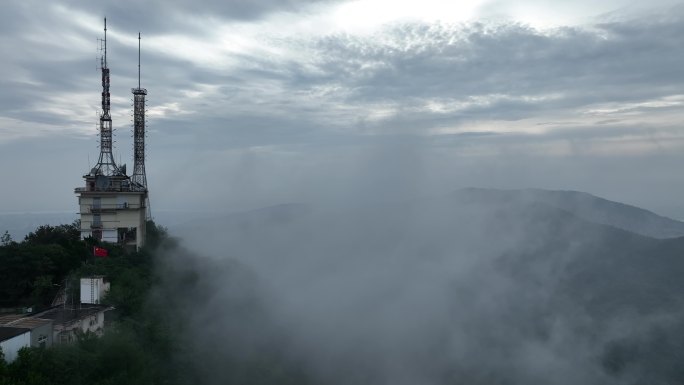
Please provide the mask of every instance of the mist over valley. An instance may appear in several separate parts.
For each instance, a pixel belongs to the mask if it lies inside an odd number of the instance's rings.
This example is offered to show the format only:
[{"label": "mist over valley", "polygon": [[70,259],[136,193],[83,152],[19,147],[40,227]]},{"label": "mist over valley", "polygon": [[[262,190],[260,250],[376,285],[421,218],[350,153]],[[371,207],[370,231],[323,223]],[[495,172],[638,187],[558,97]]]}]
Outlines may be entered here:
[{"label": "mist over valley", "polygon": [[171,231],[182,236],[187,246],[205,257],[189,260],[183,255],[168,256],[175,274],[197,273],[196,282],[175,293],[175,280],[166,282],[183,314],[191,353],[207,371],[201,382],[222,383],[239,380],[240,371],[224,365],[226,357],[248,361],[261,354],[274,354],[316,383],[363,384],[541,384],[627,384],[647,382],[677,383],[683,376],[676,358],[682,354],[682,284],[684,240],[681,223],[635,208],[574,191],[463,189],[445,196],[400,202],[375,202],[348,207],[316,207],[300,204],[282,205],[188,223]]}]

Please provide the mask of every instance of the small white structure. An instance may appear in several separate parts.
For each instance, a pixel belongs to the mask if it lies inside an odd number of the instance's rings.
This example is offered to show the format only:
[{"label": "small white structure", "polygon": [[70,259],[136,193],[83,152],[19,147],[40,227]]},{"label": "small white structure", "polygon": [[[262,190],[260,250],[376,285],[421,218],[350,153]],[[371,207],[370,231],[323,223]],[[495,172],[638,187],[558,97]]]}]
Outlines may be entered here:
[{"label": "small white structure", "polygon": [[14,361],[17,357],[19,350],[25,347],[30,347],[31,343],[30,329],[24,328],[4,327],[0,327],[0,347],[4,355],[5,361],[10,362]]},{"label": "small white structure", "polygon": [[81,304],[100,304],[103,297],[110,290],[110,283],[104,280],[104,276],[94,276],[92,277],[85,277],[80,279],[80,300]]}]

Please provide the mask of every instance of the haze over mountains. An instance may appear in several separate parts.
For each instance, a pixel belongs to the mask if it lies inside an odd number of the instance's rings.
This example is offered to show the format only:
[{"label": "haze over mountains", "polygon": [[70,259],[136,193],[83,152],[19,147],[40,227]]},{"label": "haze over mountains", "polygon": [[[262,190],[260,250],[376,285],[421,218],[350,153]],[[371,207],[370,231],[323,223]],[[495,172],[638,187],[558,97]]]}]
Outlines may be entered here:
[{"label": "haze over mountains", "polygon": [[[501,205],[506,204],[524,206],[534,204],[543,205],[565,211],[580,219],[599,224],[604,224],[645,236],[661,239],[684,236],[684,222],[665,217],[644,209],[598,197],[584,192],[535,189],[509,190],[478,188],[465,188],[454,192],[447,197],[453,201],[444,200],[445,204],[454,204],[472,203]],[[274,216],[279,217],[296,214],[299,210],[306,211],[311,209],[302,204],[284,204],[266,208],[217,216],[208,214],[179,214],[167,213],[161,214],[173,223],[169,227],[179,235],[194,228],[205,227],[215,227],[242,220],[252,221],[265,216]]]},{"label": "haze over mountains", "polygon": [[468,200],[480,200],[484,202],[516,202],[520,204],[538,203],[564,210],[582,219],[595,223],[608,225],[643,235],[658,238],[670,238],[684,236],[684,222],[671,219],[637,207],[615,202],[578,191],[558,191],[537,189],[515,190],[503,190],[472,188],[460,190],[454,193],[455,197]]},{"label": "haze over mountains", "polygon": [[[455,200],[499,203],[508,202],[522,204],[538,203],[566,211],[581,219],[600,224],[604,224],[654,238],[664,239],[684,236],[684,222],[665,217],[637,207],[608,200],[586,193],[575,191],[563,191],[538,189],[508,190],[477,188],[465,188],[450,194]],[[237,218],[253,215],[263,215],[258,213],[281,213],[303,205],[286,204],[252,211],[252,214],[244,213],[235,213],[217,217],[214,212],[161,211],[155,213],[155,220],[180,235],[186,230],[212,222],[232,221],[231,217]],[[19,240],[40,225],[57,225],[72,222],[78,218],[76,212],[60,211],[56,212],[28,213],[24,212],[0,213],[0,232],[8,231],[13,238]]]},{"label": "haze over mountains", "polygon": [[[463,189],[439,198],[348,207],[325,208],[302,205],[283,205],[193,222],[171,229],[185,239],[190,247],[212,257],[191,263],[199,264],[201,284],[178,295],[180,303],[192,303],[185,320],[193,331],[189,350],[205,361],[208,384],[229,380],[230,372],[222,368],[220,357],[240,355],[269,348],[274,339],[285,354],[323,383],[334,384],[600,384],[681,383],[684,375],[677,357],[684,355],[684,304],[680,294],[684,291],[684,224],[638,208],[609,201],[583,193],[562,191]],[[189,261],[168,256],[181,272]]]},{"label": "haze over mountains", "polygon": [[[208,213],[177,213],[169,216],[170,231],[192,252],[178,250],[162,254],[150,306],[160,305],[181,331],[183,363],[191,360],[199,370],[196,384],[244,383],[244,378],[274,378],[272,371],[281,371],[296,384],[514,384],[672,384],[684,382],[681,360],[684,349],[684,224],[642,209],[574,191],[467,189],[442,196],[416,200],[330,206],[287,204],[208,218]],[[12,225],[12,218],[32,219],[34,228],[39,219],[19,215],[2,217]],[[61,214],[50,214],[55,222]]]}]

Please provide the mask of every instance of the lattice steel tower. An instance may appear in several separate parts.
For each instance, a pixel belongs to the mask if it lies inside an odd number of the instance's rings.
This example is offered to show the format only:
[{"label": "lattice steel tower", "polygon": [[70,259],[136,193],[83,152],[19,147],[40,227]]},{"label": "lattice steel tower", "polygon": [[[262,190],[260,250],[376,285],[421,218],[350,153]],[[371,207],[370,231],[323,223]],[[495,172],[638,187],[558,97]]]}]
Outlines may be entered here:
[{"label": "lattice steel tower", "polygon": [[134,145],[133,149],[134,155],[134,167],[131,179],[134,188],[147,191],[147,184],[145,168],[145,111],[147,90],[140,87],[140,34],[139,32],[138,69],[138,88],[132,88],[134,108]]},{"label": "lattice steel tower", "polygon": [[134,112],[135,142],[134,146],[135,160],[135,172],[131,177],[127,176],[125,165],[116,166],[112,152],[112,123],[110,109],[110,75],[107,63],[106,28],[105,18],[105,37],[103,41],[103,55],[101,59],[102,81],[102,111],[100,117],[100,154],[97,165],[84,175],[85,185],[75,188],[79,205],[81,239],[91,237],[100,242],[117,243],[124,246],[138,249],[144,246],[146,239],[146,221],[149,217],[149,202],[144,168],[145,102],[146,90],[140,88],[140,68],[139,71],[138,88],[133,89],[135,107]]},{"label": "lattice steel tower", "polygon": [[116,164],[112,153],[113,143],[112,122],[110,109],[111,105],[110,98],[110,72],[107,63],[107,41],[106,36],[107,30],[106,17],[104,23],[103,55],[101,59],[102,86],[101,103],[102,110],[100,116],[100,153],[98,162],[91,172],[91,174],[97,175],[112,176],[125,174]]}]

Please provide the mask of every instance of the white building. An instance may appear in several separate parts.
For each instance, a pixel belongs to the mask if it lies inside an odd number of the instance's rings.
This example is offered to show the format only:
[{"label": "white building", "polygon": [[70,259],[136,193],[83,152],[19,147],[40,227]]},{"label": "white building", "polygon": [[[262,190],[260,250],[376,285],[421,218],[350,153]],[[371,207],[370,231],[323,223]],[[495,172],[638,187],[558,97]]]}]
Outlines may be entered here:
[{"label": "white building", "polygon": [[30,347],[48,347],[52,346],[53,328],[53,324],[52,320],[38,318],[31,316],[27,316],[24,314],[10,314],[8,315],[0,316],[0,326],[5,327],[17,328],[30,330]]},{"label": "white building", "polygon": [[112,176],[94,175],[92,173],[84,176],[87,186],[74,189],[78,196],[81,227],[81,238],[91,237],[106,242],[132,246],[139,248],[144,245],[146,234],[145,230],[147,214],[147,190],[136,188],[127,176]]},{"label": "white building", "polygon": [[14,361],[17,357],[19,350],[25,347],[30,347],[31,344],[30,329],[25,328],[5,327],[0,327],[0,347],[4,355],[5,361],[10,362]]}]

